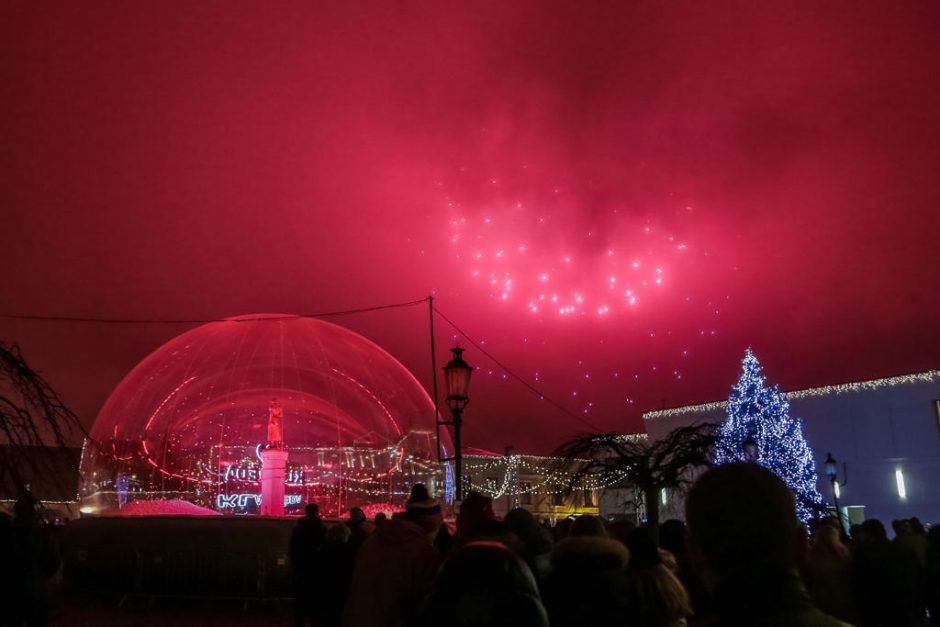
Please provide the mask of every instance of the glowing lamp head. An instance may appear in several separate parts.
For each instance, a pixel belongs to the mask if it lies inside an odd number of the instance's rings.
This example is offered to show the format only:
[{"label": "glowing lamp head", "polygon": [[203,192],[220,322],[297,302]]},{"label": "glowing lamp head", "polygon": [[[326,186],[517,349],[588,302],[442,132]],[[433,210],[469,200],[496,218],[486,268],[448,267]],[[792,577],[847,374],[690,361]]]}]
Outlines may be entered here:
[{"label": "glowing lamp head", "polygon": [[825,473],[828,478],[832,482],[836,481],[837,475],[837,464],[836,460],[832,457],[831,452],[827,452],[827,457],[824,463],[825,465]]},{"label": "glowing lamp head", "polygon": [[454,356],[448,364],[443,368],[445,376],[447,394],[446,401],[450,410],[461,410],[469,401],[468,390],[473,369],[462,359],[461,355],[464,350],[458,346],[451,349]]}]

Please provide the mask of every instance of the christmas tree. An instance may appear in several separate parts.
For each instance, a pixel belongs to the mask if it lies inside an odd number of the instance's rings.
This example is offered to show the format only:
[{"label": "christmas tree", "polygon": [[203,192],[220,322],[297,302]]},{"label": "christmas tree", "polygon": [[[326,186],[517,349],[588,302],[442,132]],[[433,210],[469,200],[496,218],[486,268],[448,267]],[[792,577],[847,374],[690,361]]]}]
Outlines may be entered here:
[{"label": "christmas tree", "polygon": [[812,452],[803,435],[802,419],[789,416],[789,405],[777,386],[766,387],[760,364],[749,348],[743,360],[743,371],[729,397],[726,418],[718,428],[715,449],[715,463],[720,464],[735,461],[753,461],[769,469],[781,478],[794,493],[799,518],[805,523],[824,505],[816,486],[817,475]]}]

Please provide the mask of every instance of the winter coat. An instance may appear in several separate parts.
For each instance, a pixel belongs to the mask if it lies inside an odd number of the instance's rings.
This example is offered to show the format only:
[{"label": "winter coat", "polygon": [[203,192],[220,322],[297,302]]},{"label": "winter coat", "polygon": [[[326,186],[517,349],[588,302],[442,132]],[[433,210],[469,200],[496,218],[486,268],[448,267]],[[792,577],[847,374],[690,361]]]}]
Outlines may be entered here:
[{"label": "winter coat", "polygon": [[289,552],[296,590],[298,594],[305,592],[313,580],[317,569],[317,554],[325,540],[326,528],[320,518],[305,517],[300,519],[292,534],[289,547]]},{"label": "winter coat", "polygon": [[820,550],[813,550],[801,572],[802,578],[809,593],[816,606],[821,610],[837,618],[854,623],[857,619],[852,586],[852,561],[851,554],[840,555],[832,551]]},{"label": "winter coat", "polygon": [[404,518],[395,518],[379,527],[362,545],[358,553],[343,618],[343,627],[402,627],[413,625],[421,602],[429,590],[440,562],[438,553],[432,544],[432,538],[422,527]]},{"label": "winter coat", "polygon": [[629,610],[629,588],[624,570],[629,562],[629,551],[619,541],[604,537],[586,536],[576,536],[564,539],[554,546],[551,556],[551,571],[542,582],[541,596],[552,627],[578,627],[584,625],[603,625],[612,627],[631,624],[627,621]]},{"label": "winter coat", "polygon": [[694,627],[851,627],[846,624],[824,613],[814,606],[797,573],[785,571],[747,571],[728,578],[719,584],[712,597],[712,615],[691,622]]},{"label": "winter coat", "polygon": [[923,583],[923,573],[915,554],[884,540],[860,547],[856,553],[853,574],[853,581],[860,625],[874,627],[898,627],[921,626],[924,612]]}]

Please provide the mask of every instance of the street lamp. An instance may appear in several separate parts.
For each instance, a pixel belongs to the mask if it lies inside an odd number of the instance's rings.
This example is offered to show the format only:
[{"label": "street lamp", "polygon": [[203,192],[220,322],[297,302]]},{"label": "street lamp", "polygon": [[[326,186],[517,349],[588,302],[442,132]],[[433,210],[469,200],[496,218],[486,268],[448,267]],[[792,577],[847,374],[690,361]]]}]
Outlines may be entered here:
[{"label": "street lamp", "polygon": [[462,359],[461,355],[464,350],[458,346],[451,349],[454,357],[444,368],[447,396],[445,400],[452,414],[452,421],[440,423],[453,427],[454,439],[454,454],[452,458],[455,463],[456,483],[455,496],[458,501],[462,500],[462,494],[463,490],[461,434],[462,420],[462,413],[465,407],[469,402],[468,390],[473,369]]},{"label": "street lamp", "polygon": [[750,432],[747,437],[743,442],[742,445],[745,461],[752,462],[756,462],[758,458],[758,445]]},{"label": "street lamp", "polygon": [[[844,526],[842,522],[842,514],[839,506],[840,486],[838,479],[838,467],[837,462],[833,457],[831,452],[827,452],[827,456],[824,462],[825,473],[831,484],[834,504],[837,516],[844,532]],[[843,463],[843,485],[847,484],[847,471]]]}]

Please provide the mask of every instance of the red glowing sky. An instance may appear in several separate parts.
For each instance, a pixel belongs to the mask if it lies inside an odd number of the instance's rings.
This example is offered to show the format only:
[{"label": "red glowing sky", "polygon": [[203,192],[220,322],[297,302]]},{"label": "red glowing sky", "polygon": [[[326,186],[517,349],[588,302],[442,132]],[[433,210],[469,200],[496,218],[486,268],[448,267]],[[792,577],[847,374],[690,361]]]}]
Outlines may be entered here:
[{"label": "red glowing sky", "polygon": [[[160,318],[209,318],[255,312],[310,312],[409,300],[434,293],[439,308],[519,375],[602,430],[636,431],[642,410],[721,398],[733,382],[745,346],[753,346],[772,381],[794,388],[931,369],[940,365],[936,255],[940,193],[940,4],[838,2],[754,3],[453,3],[166,3],[86,2],[73,5],[7,4],[2,25],[0,293],[3,313]],[[88,425],[121,377],[141,358],[188,326],[56,324],[0,319],[0,339],[18,342]],[[587,426],[553,409],[472,348],[465,357],[477,366],[465,437],[471,445],[540,451]],[[335,319],[388,348],[427,384],[426,310],[403,310]],[[442,321],[437,333],[442,354],[454,332]]]}]

